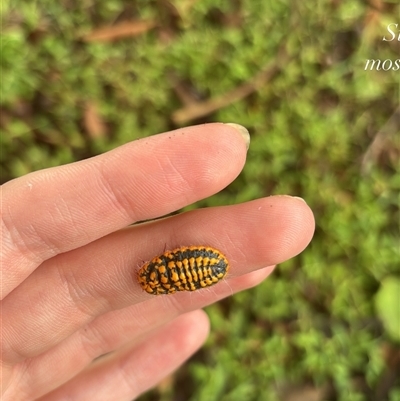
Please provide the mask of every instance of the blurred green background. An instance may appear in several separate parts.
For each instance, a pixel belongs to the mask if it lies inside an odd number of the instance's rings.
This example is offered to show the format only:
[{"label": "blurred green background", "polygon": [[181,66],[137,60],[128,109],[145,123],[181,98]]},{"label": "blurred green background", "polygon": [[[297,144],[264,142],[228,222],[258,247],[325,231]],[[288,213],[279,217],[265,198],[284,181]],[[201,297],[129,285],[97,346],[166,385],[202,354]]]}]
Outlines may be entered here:
[{"label": "blurred green background", "polygon": [[[63,164],[104,152],[133,139],[187,125],[212,121],[237,122],[249,128],[252,140],[245,171],[226,190],[187,209],[237,203],[269,195],[287,193],[304,197],[315,213],[317,226],[314,240],[304,253],[279,267],[265,283],[250,291],[241,293],[207,309],[212,322],[212,333],[206,345],[183,367],[140,400],[241,401],[362,401],[400,401],[400,246],[399,242],[400,138],[400,70],[396,70],[395,60],[400,58],[400,7],[397,0],[322,0],[314,2],[222,0],[138,1],[108,0],[15,1],[3,0],[1,10],[2,25],[1,78],[1,178],[3,182],[35,170]],[[368,59],[382,60],[373,66],[365,67]],[[390,23],[397,36],[393,41],[387,27]]]}]

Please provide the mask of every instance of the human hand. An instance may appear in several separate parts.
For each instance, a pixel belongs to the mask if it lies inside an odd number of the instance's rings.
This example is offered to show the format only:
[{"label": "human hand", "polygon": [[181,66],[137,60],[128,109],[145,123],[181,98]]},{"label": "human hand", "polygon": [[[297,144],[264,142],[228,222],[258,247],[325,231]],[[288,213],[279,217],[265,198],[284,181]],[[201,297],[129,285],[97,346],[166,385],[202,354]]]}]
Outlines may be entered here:
[{"label": "human hand", "polygon": [[[286,196],[274,196],[237,205],[197,210],[148,223],[127,227],[131,223],[160,217],[219,191],[236,178],[245,164],[246,146],[244,138],[233,126],[217,123],[186,128],[134,141],[102,155],[72,164],[35,172],[2,185],[1,317],[2,321],[1,392],[3,401],[106,400],[130,400],[150,388],[180,365],[202,345],[209,330],[207,315],[200,309],[236,292],[256,285],[271,273],[273,266],[300,253],[310,241],[314,230],[314,219],[311,211],[304,201]],[[209,289],[159,296],[149,295],[140,288],[136,276],[141,264],[163,252],[184,245],[208,245],[223,251],[231,265],[227,278]]]}]

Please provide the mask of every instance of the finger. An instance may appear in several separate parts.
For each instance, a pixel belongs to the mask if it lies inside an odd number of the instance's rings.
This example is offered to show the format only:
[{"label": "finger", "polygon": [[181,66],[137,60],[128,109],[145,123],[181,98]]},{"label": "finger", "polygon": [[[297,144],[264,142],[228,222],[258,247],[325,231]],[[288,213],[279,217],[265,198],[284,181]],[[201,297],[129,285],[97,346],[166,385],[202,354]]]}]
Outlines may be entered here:
[{"label": "finger", "polygon": [[175,370],[203,344],[209,332],[209,324],[207,315],[202,311],[198,310],[181,316],[160,329],[141,344],[100,360],[61,388],[42,398],[41,401],[48,401],[66,399],[77,401],[82,400],[94,399],[98,401],[131,400],[152,387]]},{"label": "finger", "polygon": [[[23,387],[17,373],[10,387],[17,389],[14,393],[21,394],[21,401],[25,399],[34,399],[62,385],[86,367],[95,359],[100,356],[116,350],[133,340],[139,339],[183,313],[202,308],[234,293],[256,286],[272,272],[273,267],[267,267],[229,280],[225,285],[218,287],[213,291],[207,291],[201,296],[194,294],[189,303],[174,302],[171,297],[166,298],[164,303],[155,298],[126,308],[101,315],[92,322],[75,333],[62,343],[36,358],[29,360],[28,366],[22,363],[17,369],[24,374]],[[48,373],[51,366],[56,366],[61,359],[63,363],[50,377]]]},{"label": "finger", "polygon": [[237,130],[229,125],[217,123],[181,129],[132,142],[97,157],[68,165],[36,172],[4,184],[2,188],[2,224],[1,229],[3,244],[1,294],[2,299],[21,282],[43,261],[57,254],[77,248],[136,221],[150,219],[169,213],[221,190],[237,176],[244,165],[246,154],[246,144]]},{"label": "finger", "polygon": [[[148,224],[141,225],[112,234],[84,247],[56,257],[46,262],[30,277],[10,294],[3,302],[3,318],[7,325],[3,330],[3,360],[13,363],[38,355],[61,341],[100,314],[141,302],[154,296],[143,292],[137,281],[138,265],[154,256],[156,248],[161,254],[166,242],[173,247],[179,244],[211,244],[225,253],[232,266],[228,277],[234,277],[268,265],[273,265],[292,257],[301,252],[310,241],[314,230],[314,222],[312,212],[302,200],[288,197],[271,197],[239,205],[198,210]],[[180,302],[188,302],[190,293],[175,295]],[[32,312],[27,316],[27,309]]]}]

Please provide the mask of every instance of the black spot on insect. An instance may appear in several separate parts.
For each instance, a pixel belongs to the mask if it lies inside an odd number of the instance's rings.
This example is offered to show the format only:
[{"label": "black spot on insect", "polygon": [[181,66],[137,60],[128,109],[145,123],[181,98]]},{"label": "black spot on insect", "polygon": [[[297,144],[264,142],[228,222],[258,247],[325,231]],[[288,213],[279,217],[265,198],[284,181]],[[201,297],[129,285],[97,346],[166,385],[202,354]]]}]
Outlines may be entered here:
[{"label": "black spot on insect", "polygon": [[225,256],[219,251],[211,247],[201,246],[190,246],[186,247],[177,248],[171,251],[166,251],[161,255],[154,258],[143,265],[138,273],[138,281],[141,286],[147,293],[155,295],[164,294],[171,294],[181,291],[193,291],[211,286],[217,283],[225,277],[229,268],[229,263]]}]

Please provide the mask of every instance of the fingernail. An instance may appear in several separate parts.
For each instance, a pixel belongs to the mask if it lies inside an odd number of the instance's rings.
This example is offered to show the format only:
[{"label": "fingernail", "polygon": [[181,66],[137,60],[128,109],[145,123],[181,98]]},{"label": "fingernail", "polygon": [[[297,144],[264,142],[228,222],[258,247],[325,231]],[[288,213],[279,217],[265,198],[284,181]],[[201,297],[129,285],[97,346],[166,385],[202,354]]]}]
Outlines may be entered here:
[{"label": "fingernail", "polygon": [[284,195],[275,195],[277,196],[290,198],[295,199],[297,199],[305,203],[307,202],[302,198],[297,196],[286,195],[286,194]]},{"label": "fingernail", "polygon": [[246,144],[246,149],[249,149],[250,141],[250,136],[249,132],[246,128],[241,125],[234,123],[225,123],[225,125],[231,126],[231,127],[236,129],[242,136]]},{"label": "fingernail", "polygon": [[302,198],[297,196],[293,196],[291,197],[299,200],[305,203],[307,202]]}]

